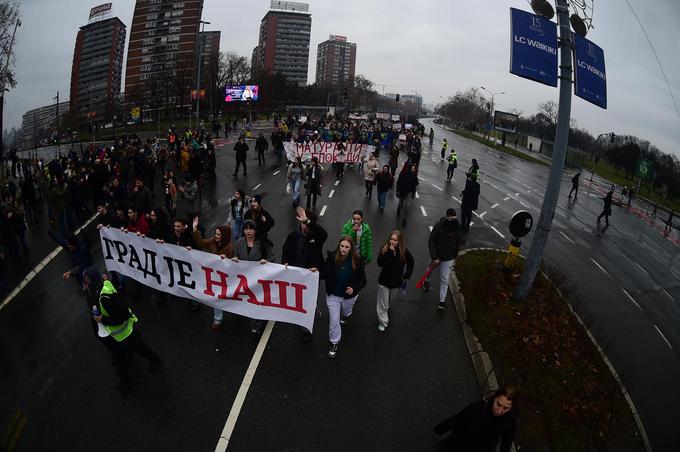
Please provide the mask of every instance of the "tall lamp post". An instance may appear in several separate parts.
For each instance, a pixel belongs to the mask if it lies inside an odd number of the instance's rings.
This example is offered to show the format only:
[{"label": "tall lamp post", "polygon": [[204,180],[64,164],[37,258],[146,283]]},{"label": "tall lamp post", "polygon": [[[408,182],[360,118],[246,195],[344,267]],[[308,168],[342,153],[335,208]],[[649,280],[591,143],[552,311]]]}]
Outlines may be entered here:
[{"label": "tall lamp post", "polygon": [[482,86],[480,86],[481,89],[485,91],[491,95],[491,99],[490,114],[491,118],[493,118],[493,113],[495,110],[495,102],[494,100],[496,95],[502,95],[506,93],[504,92],[493,92]]},{"label": "tall lamp post", "polygon": [[[203,43],[204,35],[199,34],[198,51],[198,57],[197,78],[196,101],[196,122],[198,127],[200,119],[200,91],[201,75],[202,63]],[[204,32],[204,25],[212,23],[210,22],[201,20],[200,23],[202,26],[201,34]]]}]

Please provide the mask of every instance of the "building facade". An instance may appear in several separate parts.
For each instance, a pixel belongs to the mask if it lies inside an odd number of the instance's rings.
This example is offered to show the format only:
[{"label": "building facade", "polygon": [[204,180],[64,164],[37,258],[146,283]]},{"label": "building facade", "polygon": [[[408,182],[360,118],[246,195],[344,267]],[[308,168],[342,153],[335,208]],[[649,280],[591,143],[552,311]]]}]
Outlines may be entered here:
[{"label": "building facade", "polygon": [[253,51],[252,70],[254,75],[263,72],[280,73],[284,75],[290,83],[302,86],[307,85],[307,78],[311,29],[311,16],[308,4],[302,3],[272,0],[270,9],[261,21],[258,45]]},{"label": "building facade", "polygon": [[203,5],[203,0],[136,0],[129,41],[125,81],[125,100],[128,107],[139,106],[143,112],[153,109],[162,110],[161,114],[169,108],[188,107],[191,102],[191,88],[195,86],[197,41]]},{"label": "building facade", "polygon": [[126,33],[126,27],[119,18],[110,18],[93,22],[81,27],[77,35],[73,59],[70,92],[70,110],[74,120],[74,124],[77,128],[91,121],[112,121],[120,99],[122,70]]},{"label": "building facade", "polygon": [[217,70],[219,59],[221,32],[219,31],[206,31],[204,32],[199,32],[199,46],[201,50],[201,63],[202,67],[201,71],[202,77],[202,87],[211,80],[211,74],[214,74]]},{"label": "building facade", "polygon": [[50,139],[57,130],[57,115],[62,119],[64,115],[69,113],[70,101],[65,101],[30,110],[23,115],[22,120],[22,144],[24,149],[30,149],[41,144],[41,141]]},{"label": "building facade", "polygon": [[330,35],[328,40],[319,44],[317,49],[316,84],[337,85],[353,84],[355,74],[356,54],[356,44],[348,42],[346,36]]}]

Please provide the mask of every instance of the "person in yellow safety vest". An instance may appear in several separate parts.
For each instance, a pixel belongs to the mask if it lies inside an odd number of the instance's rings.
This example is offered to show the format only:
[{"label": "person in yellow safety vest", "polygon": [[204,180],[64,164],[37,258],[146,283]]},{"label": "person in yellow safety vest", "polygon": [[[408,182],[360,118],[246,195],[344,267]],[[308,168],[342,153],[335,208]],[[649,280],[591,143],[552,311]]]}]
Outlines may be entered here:
[{"label": "person in yellow safety vest", "polygon": [[102,324],[115,341],[113,348],[114,362],[120,381],[116,387],[124,394],[130,389],[131,385],[128,370],[128,365],[133,352],[138,353],[149,361],[148,370],[154,371],[163,365],[158,355],[143,341],[139,332],[135,331],[134,326],[138,319],[126,304],[106,275],[102,275],[101,289],[99,293],[99,305],[93,307],[93,316],[95,321]]},{"label": "person in yellow safety vest", "polygon": [[455,168],[457,167],[457,155],[455,151],[456,150],[452,148],[450,154],[447,159],[448,160],[447,173],[447,182],[450,182],[453,176]]},{"label": "person in yellow safety vest", "polygon": [[448,147],[448,143],[445,137],[443,140],[441,152],[441,159],[444,160],[445,158],[446,151]]}]

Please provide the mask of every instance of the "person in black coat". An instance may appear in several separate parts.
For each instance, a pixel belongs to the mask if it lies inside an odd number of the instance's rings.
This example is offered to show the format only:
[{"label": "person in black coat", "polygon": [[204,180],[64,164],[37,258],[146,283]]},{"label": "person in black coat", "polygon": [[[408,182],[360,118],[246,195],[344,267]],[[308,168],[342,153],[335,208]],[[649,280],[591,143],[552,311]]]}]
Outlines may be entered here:
[{"label": "person in black coat", "polygon": [[575,192],[574,198],[576,201],[578,194],[578,193],[580,173],[576,173],[572,178],[572,187],[569,193],[568,198],[571,198],[572,193]]},{"label": "person in black coat", "polygon": [[461,212],[461,225],[464,231],[469,231],[472,216],[472,212],[478,208],[478,200],[480,192],[480,186],[477,180],[477,176],[474,174],[470,174],[467,179],[464,190],[462,191]]},{"label": "person in black coat", "polygon": [[382,214],[384,210],[388,191],[392,188],[394,181],[393,177],[391,173],[388,165],[383,165],[382,170],[375,177],[375,181],[377,192],[378,205]]},{"label": "person in black coat", "polygon": [[295,230],[289,234],[283,246],[281,263],[287,266],[289,265],[308,269],[323,270],[324,265],[323,250],[323,245],[327,239],[328,235],[324,228],[317,224],[316,215],[312,212],[298,207],[296,210],[296,218],[299,223]]},{"label": "person in black coat", "polygon": [[316,209],[317,197],[321,195],[321,190],[323,182],[324,168],[318,161],[318,157],[313,157],[311,160],[311,164],[307,167],[306,172],[307,199],[306,206],[308,210],[311,208]]},{"label": "person in black coat", "polygon": [[271,214],[262,207],[262,200],[261,195],[257,194],[250,199],[250,206],[244,216],[244,221],[251,220],[255,222],[259,239],[264,243],[272,244],[268,237],[268,233],[274,226],[275,222]]},{"label": "person in black coat", "polygon": [[234,151],[236,152],[236,164],[233,176],[235,178],[237,177],[239,169],[242,164],[243,167],[243,175],[247,177],[247,170],[246,166],[247,152],[249,149],[248,145],[245,142],[245,140],[242,135],[238,140],[234,147]]},{"label": "person in black coat", "polygon": [[509,452],[512,446],[519,412],[518,406],[519,392],[514,385],[505,385],[494,393],[492,398],[472,403],[457,414],[443,421],[434,427],[434,433],[438,435],[450,434],[442,440],[441,450],[461,451],[494,452],[500,440],[500,452]]},{"label": "person in black coat", "polygon": [[336,251],[328,254],[325,264],[324,272],[329,316],[329,338],[330,344],[328,355],[332,358],[336,357],[341,336],[341,326],[348,322],[359,292],[366,284],[366,277],[363,263],[356,250],[354,240],[349,236],[345,235],[340,238]]},{"label": "person in black coat", "polygon": [[604,217],[606,222],[606,227],[609,227],[609,223],[608,219],[612,212],[611,209],[612,200],[613,192],[609,191],[605,197],[603,198],[604,206],[603,210],[599,216],[598,215],[597,222],[599,226],[602,217]]},{"label": "person in black coat", "polygon": [[377,263],[381,270],[378,281],[377,302],[378,330],[384,332],[389,324],[388,313],[391,302],[396,299],[397,294],[400,287],[405,288],[406,281],[411,277],[414,266],[414,260],[410,252],[405,245],[402,233],[398,230],[393,230],[388,239],[381,248],[378,254]]},{"label": "person in black coat", "polygon": [[412,200],[415,196],[416,188],[419,183],[417,176],[417,165],[413,164],[404,167],[397,181],[396,190],[396,194],[399,199],[399,204],[397,210],[397,217],[399,218],[402,211],[403,211],[404,215],[401,226],[406,227],[406,217],[408,206],[408,201],[409,195]]}]

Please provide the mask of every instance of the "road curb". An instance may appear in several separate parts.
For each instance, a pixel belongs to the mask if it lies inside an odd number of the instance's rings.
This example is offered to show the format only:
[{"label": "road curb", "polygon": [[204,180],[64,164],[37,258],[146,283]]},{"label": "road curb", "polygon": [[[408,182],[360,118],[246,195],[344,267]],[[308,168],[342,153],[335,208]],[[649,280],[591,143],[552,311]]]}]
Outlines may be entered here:
[{"label": "road curb", "polygon": [[[460,291],[460,283],[456,275],[455,266],[449,279],[449,286],[458,317],[462,325],[465,340],[483,396],[487,396],[498,389],[498,384],[494,369],[488,353],[484,352],[481,343],[467,323],[467,317],[464,298]],[[632,399],[623,382],[602,348],[573,307],[558,289],[557,294],[567,306],[569,310],[585,331],[610,371],[630,409],[645,448],[649,452],[653,451],[646,430]],[[506,250],[495,248],[480,247],[463,250],[459,253],[458,257],[469,252],[478,251],[506,252]],[[539,270],[539,272],[547,281],[552,282],[546,274]]]}]

